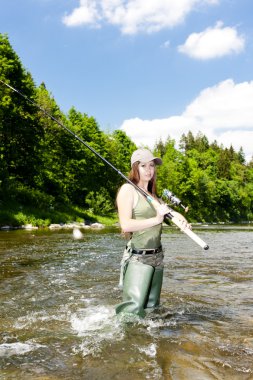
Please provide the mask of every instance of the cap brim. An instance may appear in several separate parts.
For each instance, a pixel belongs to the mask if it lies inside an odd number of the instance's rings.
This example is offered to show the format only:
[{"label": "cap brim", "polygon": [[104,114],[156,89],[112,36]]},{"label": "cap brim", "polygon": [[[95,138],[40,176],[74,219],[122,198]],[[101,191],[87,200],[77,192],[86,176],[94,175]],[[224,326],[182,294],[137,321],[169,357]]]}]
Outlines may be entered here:
[{"label": "cap brim", "polygon": [[162,165],[162,160],[160,158],[156,157],[154,159],[155,164],[158,165]]}]

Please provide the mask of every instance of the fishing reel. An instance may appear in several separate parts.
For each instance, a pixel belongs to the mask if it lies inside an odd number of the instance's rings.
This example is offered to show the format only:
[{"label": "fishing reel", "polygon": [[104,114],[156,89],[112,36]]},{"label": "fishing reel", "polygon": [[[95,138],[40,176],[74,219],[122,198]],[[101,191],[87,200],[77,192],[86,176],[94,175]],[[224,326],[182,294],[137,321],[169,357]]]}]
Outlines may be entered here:
[{"label": "fishing reel", "polygon": [[171,205],[180,206],[185,210],[183,211],[188,212],[188,206],[184,206],[179,198],[174,195],[170,190],[166,189],[163,192],[163,196],[167,199],[173,204]]}]

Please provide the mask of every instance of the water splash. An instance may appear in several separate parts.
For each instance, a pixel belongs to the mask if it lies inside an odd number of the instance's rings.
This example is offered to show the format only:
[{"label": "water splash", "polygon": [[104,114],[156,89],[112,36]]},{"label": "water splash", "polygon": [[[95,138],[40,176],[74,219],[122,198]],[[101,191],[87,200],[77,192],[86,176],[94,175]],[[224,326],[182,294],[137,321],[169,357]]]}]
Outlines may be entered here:
[{"label": "water splash", "polygon": [[138,347],[140,353],[143,353],[150,357],[155,357],[157,353],[157,345],[154,343],[152,343],[146,347]]},{"label": "water splash", "polygon": [[116,317],[114,307],[99,306],[89,306],[88,308],[80,309],[78,311],[71,315],[70,321],[72,328],[81,339],[82,337],[81,343],[73,348],[74,353],[80,353],[84,356],[90,355],[97,356],[103,347],[103,343],[107,343],[111,341],[120,340],[124,339],[124,330],[122,325]]}]

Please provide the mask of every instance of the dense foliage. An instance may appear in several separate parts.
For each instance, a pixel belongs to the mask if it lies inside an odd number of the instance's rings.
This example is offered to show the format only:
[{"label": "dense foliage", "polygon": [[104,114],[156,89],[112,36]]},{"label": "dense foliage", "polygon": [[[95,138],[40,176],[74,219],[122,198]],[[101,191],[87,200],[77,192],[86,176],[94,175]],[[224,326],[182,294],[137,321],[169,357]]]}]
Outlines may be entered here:
[{"label": "dense foliage", "polygon": [[[0,82],[0,201],[3,208],[17,206],[21,209],[28,205],[44,211],[46,217],[48,210],[57,209],[64,205],[81,207],[97,214],[111,214],[115,209],[114,202],[117,190],[122,182],[122,177],[41,110]],[[165,143],[161,141],[156,144],[155,150],[163,159],[164,164],[158,171],[158,194],[166,187],[174,192],[186,204],[190,205],[189,220],[213,222],[222,221],[246,221],[252,219],[253,209],[253,162],[245,163],[243,151],[235,152],[232,146],[228,149],[218,145],[217,142],[210,143],[204,135],[199,134],[195,137],[190,133],[181,137],[180,148],[176,149],[174,140],[169,137]],[[129,168],[130,157],[136,146],[123,131],[117,130],[112,133],[106,133],[101,130],[94,118],[77,111],[74,107],[70,109],[67,115],[62,112],[43,82],[37,88],[30,73],[25,70],[19,58],[11,46],[7,35],[0,34],[0,79],[17,89],[81,138],[121,172],[127,175]]]},{"label": "dense foliage", "polygon": [[159,189],[168,188],[174,193],[179,195],[184,204],[188,204],[190,208],[190,216],[194,221],[219,222],[234,222],[249,221],[253,219],[253,161],[246,165],[242,149],[236,153],[232,146],[228,149],[218,145],[217,142],[209,143],[206,137],[200,133],[195,138],[190,131],[187,136],[183,135],[180,142],[180,150],[175,150],[175,143],[170,137],[164,145],[161,141],[156,148],[158,153],[163,153],[163,159],[164,165],[160,168],[159,175]]}]

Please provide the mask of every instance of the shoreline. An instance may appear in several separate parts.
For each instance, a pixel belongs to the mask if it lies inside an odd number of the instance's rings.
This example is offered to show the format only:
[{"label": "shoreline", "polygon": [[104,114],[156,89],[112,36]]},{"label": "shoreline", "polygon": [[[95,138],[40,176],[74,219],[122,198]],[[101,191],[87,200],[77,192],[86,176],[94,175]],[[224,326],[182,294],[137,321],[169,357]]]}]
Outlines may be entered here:
[{"label": "shoreline", "polygon": [[[53,231],[65,229],[81,229],[85,230],[91,229],[96,230],[100,229],[104,229],[108,227],[119,227],[119,222],[112,223],[90,222],[91,223],[77,222],[69,222],[67,223],[52,223],[47,226],[34,226],[31,224],[27,224],[19,226],[14,226],[8,225],[0,226],[0,231],[26,230],[45,230],[47,229]],[[253,229],[253,221],[246,221],[237,223],[229,222],[226,223],[224,222],[216,223],[218,222],[210,223],[192,223],[193,229],[249,229]],[[168,226],[167,224],[164,224],[164,227],[174,228],[177,229],[177,227],[173,225]]]},{"label": "shoreline", "polygon": [[14,227],[12,226],[7,225],[3,226],[0,227],[0,231],[19,230],[32,230],[47,229],[51,230],[68,229],[80,228],[81,229],[102,229],[106,227],[107,226],[103,224],[98,222],[87,224],[79,222],[74,222],[70,223],[64,223],[56,224],[58,223],[51,224],[47,227],[43,227],[33,226],[32,224],[28,224]]}]

